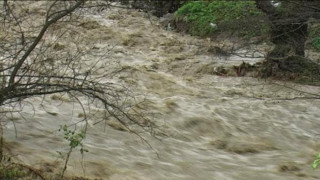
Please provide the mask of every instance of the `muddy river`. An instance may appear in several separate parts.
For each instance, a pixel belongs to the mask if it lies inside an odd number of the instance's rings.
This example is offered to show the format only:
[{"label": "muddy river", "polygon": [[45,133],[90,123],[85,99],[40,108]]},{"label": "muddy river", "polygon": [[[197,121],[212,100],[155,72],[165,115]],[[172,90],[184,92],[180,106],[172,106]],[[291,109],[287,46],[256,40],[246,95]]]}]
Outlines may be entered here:
[{"label": "muddy river", "polygon": [[[303,180],[320,179],[320,171],[311,169],[311,164],[315,155],[320,149],[320,140],[318,136],[320,127],[320,101],[302,92],[319,93],[320,88],[311,86],[246,77],[217,76],[213,73],[219,65],[238,65],[243,62],[254,62],[262,60],[263,51],[254,58],[242,58],[234,55],[223,57],[207,51],[210,46],[206,40],[165,30],[159,24],[159,20],[137,11],[113,8],[94,13],[88,13],[81,19],[82,25],[68,27],[80,36],[81,41],[77,41],[69,34],[58,42],[70,46],[77,43],[81,46],[92,46],[96,54],[104,54],[104,58],[100,61],[102,67],[96,74],[108,73],[112,69],[119,69],[119,73],[105,80],[123,83],[136,97],[138,101],[144,99],[142,104],[147,116],[159,126],[157,138],[141,131],[140,134],[147,142],[136,135],[125,130],[115,121],[94,123],[102,119],[102,109],[92,107],[86,139],[83,143],[88,152],[82,156],[77,149],[72,153],[66,174],[72,176],[79,176],[115,180],[152,180],[183,180]],[[66,97],[51,95],[44,97],[35,97],[25,101],[21,113],[8,115],[4,128],[6,146],[16,161],[22,162],[47,172],[60,172],[64,164],[57,152],[68,152],[68,143],[58,129],[65,124],[73,124],[81,120],[82,107]],[[88,59],[88,63],[95,61],[95,57],[89,53],[84,58]],[[78,123],[79,128],[84,123]],[[89,109],[85,102],[84,107]],[[265,45],[261,45],[262,51]]]}]

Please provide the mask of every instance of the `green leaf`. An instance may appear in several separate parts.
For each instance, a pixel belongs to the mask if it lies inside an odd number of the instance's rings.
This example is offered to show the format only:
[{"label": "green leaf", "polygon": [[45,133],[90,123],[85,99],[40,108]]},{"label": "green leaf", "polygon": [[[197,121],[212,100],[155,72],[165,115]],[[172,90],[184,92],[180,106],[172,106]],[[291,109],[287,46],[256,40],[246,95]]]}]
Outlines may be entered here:
[{"label": "green leaf", "polygon": [[314,163],[312,165],[313,170],[314,169],[316,169],[319,165],[320,164]]},{"label": "green leaf", "polygon": [[[312,164],[312,168],[315,169],[319,167],[320,163],[320,159],[315,159],[317,160],[314,160]],[[319,153],[317,156],[318,158]]]}]

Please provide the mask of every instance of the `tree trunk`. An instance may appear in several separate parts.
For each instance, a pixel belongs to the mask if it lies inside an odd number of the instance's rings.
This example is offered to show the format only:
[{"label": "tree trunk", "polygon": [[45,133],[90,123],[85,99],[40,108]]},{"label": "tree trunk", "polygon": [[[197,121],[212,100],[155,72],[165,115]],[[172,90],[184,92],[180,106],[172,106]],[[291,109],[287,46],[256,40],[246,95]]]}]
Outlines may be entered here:
[{"label": "tree trunk", "polygon": [[271,4],[271,1],[261,0],[256,0],[256,4],[257,8],[261,9],[268,17],[271,23],[271,31],[270,37],[271,42],[275,44],[275,48],[268,54],[267,58],[270,59],[278,58],[282,58],[286,57],[290,55],[295,55],[305,57],[305,44],[308,34],[308,26],[307,22],[309,17],[304,15],[300,16],[302,12],[296,12],[293,10],[289,9],[290,13],[283,13],[277,10],[276,7]]},{"label": "tree trunk", "polygon": [[275,44],[275,48],[268,54],[268,57],[273,58],[281,58],[286,57],[290,55],[296,55],[304,57],[305,55],[305,44],[308,34],[308,29],[307,20],[302,20],[304,21],[287,23],[282,24],[274,22],[272,23],[271,36],[271,42]]}]

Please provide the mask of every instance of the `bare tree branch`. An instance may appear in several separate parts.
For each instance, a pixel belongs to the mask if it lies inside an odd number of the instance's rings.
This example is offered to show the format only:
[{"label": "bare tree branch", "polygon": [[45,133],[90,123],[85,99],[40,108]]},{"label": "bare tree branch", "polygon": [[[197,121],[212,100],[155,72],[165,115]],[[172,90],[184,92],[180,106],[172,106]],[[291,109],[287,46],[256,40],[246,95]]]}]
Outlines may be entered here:
[{"label": "bare tree branch", "polygon": [[[73,6],[57,15],[51,19],[49,19],[50,17],[48,16],[46,20],[46,22],[43,26],[40,32],[32,44],[27,50],[22,57],[18,62],[14,68],[10,78],[9,81],[8,87],[8,91],[12,90],[14,87],[12,86],[13,84],[18,71],[21,67],[27,58],[34,49],[36,47],[43,37],[48,28],[53,24],[67,15],[71,13],[76,9],[80,7],[85,1],[84,0],[80,0]],[[54,4],[51,6],[52,7]]]}]

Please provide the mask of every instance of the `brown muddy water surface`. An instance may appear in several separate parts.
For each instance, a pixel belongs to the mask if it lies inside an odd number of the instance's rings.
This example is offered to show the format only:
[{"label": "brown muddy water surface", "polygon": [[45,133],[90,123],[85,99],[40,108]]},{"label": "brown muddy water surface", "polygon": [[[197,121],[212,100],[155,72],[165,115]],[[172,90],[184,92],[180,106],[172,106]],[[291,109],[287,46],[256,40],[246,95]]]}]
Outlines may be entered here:
[{"label": "brown muddy water surface", "polygon": [[[207,52],[208,44],[205,40],[164,30],[154,17],[149,18],[142,12],[114,8],[104,10],[99,13],[86,13],[79,26],[69,26],[70,32],[76,32],[82,41],[76,42],[70,34],[58,42],[69,48],[77,43],[81,46],[93,46],[96,54],[109,54],[100,63],[102,68],[95,73],[99,75],[118,68],[121,72],[107,80],[124,83],[133,92],[144,98],[146,111],[151,112],[150,116],[161,128],[163,134],[159,140],[146,134],[141,134],[153,148],[151,148],[137,136],[122,130],[116,122],[89,126],[84,145],[89,151],[82,158],[78,151],[73,152],[67,171],[67,175],[116,180],[126,179],[157,180],[173,179],[204,180],[279,180],[320,179],[320,170],[311,170],[311,164],[315,155],[320,149],[320,142],[318,137],[320,126],[320,101],[316,99],[300,98],[308,96],[285,86],[313,93],[319,93],[319,88],[288,83],[262,80],[246,77],[227,77],[212,75],[218,65],[239,65],[242,61],[253,62],[263,60],[258,58],[222,57]],[[26,100],[34,105],[25,104],[21,115],[15,114],[9,116],[4,128],[6,144],[16,160],[48,172],[60,172],[63,165],[57,151],[67,152],[68,145],[61,132],[57,131],[61,125],[74,123],[80,120],[82,110],[80,106],[65,97],[62,102],[51,96],[45,98],[37,97]],[[101,119],[100,109],[91,108],[94,120]],[[96,57],[88,53],[88,63],[95,62]],[[265,45],[261,45],[260,49],[264,49]]]}]

